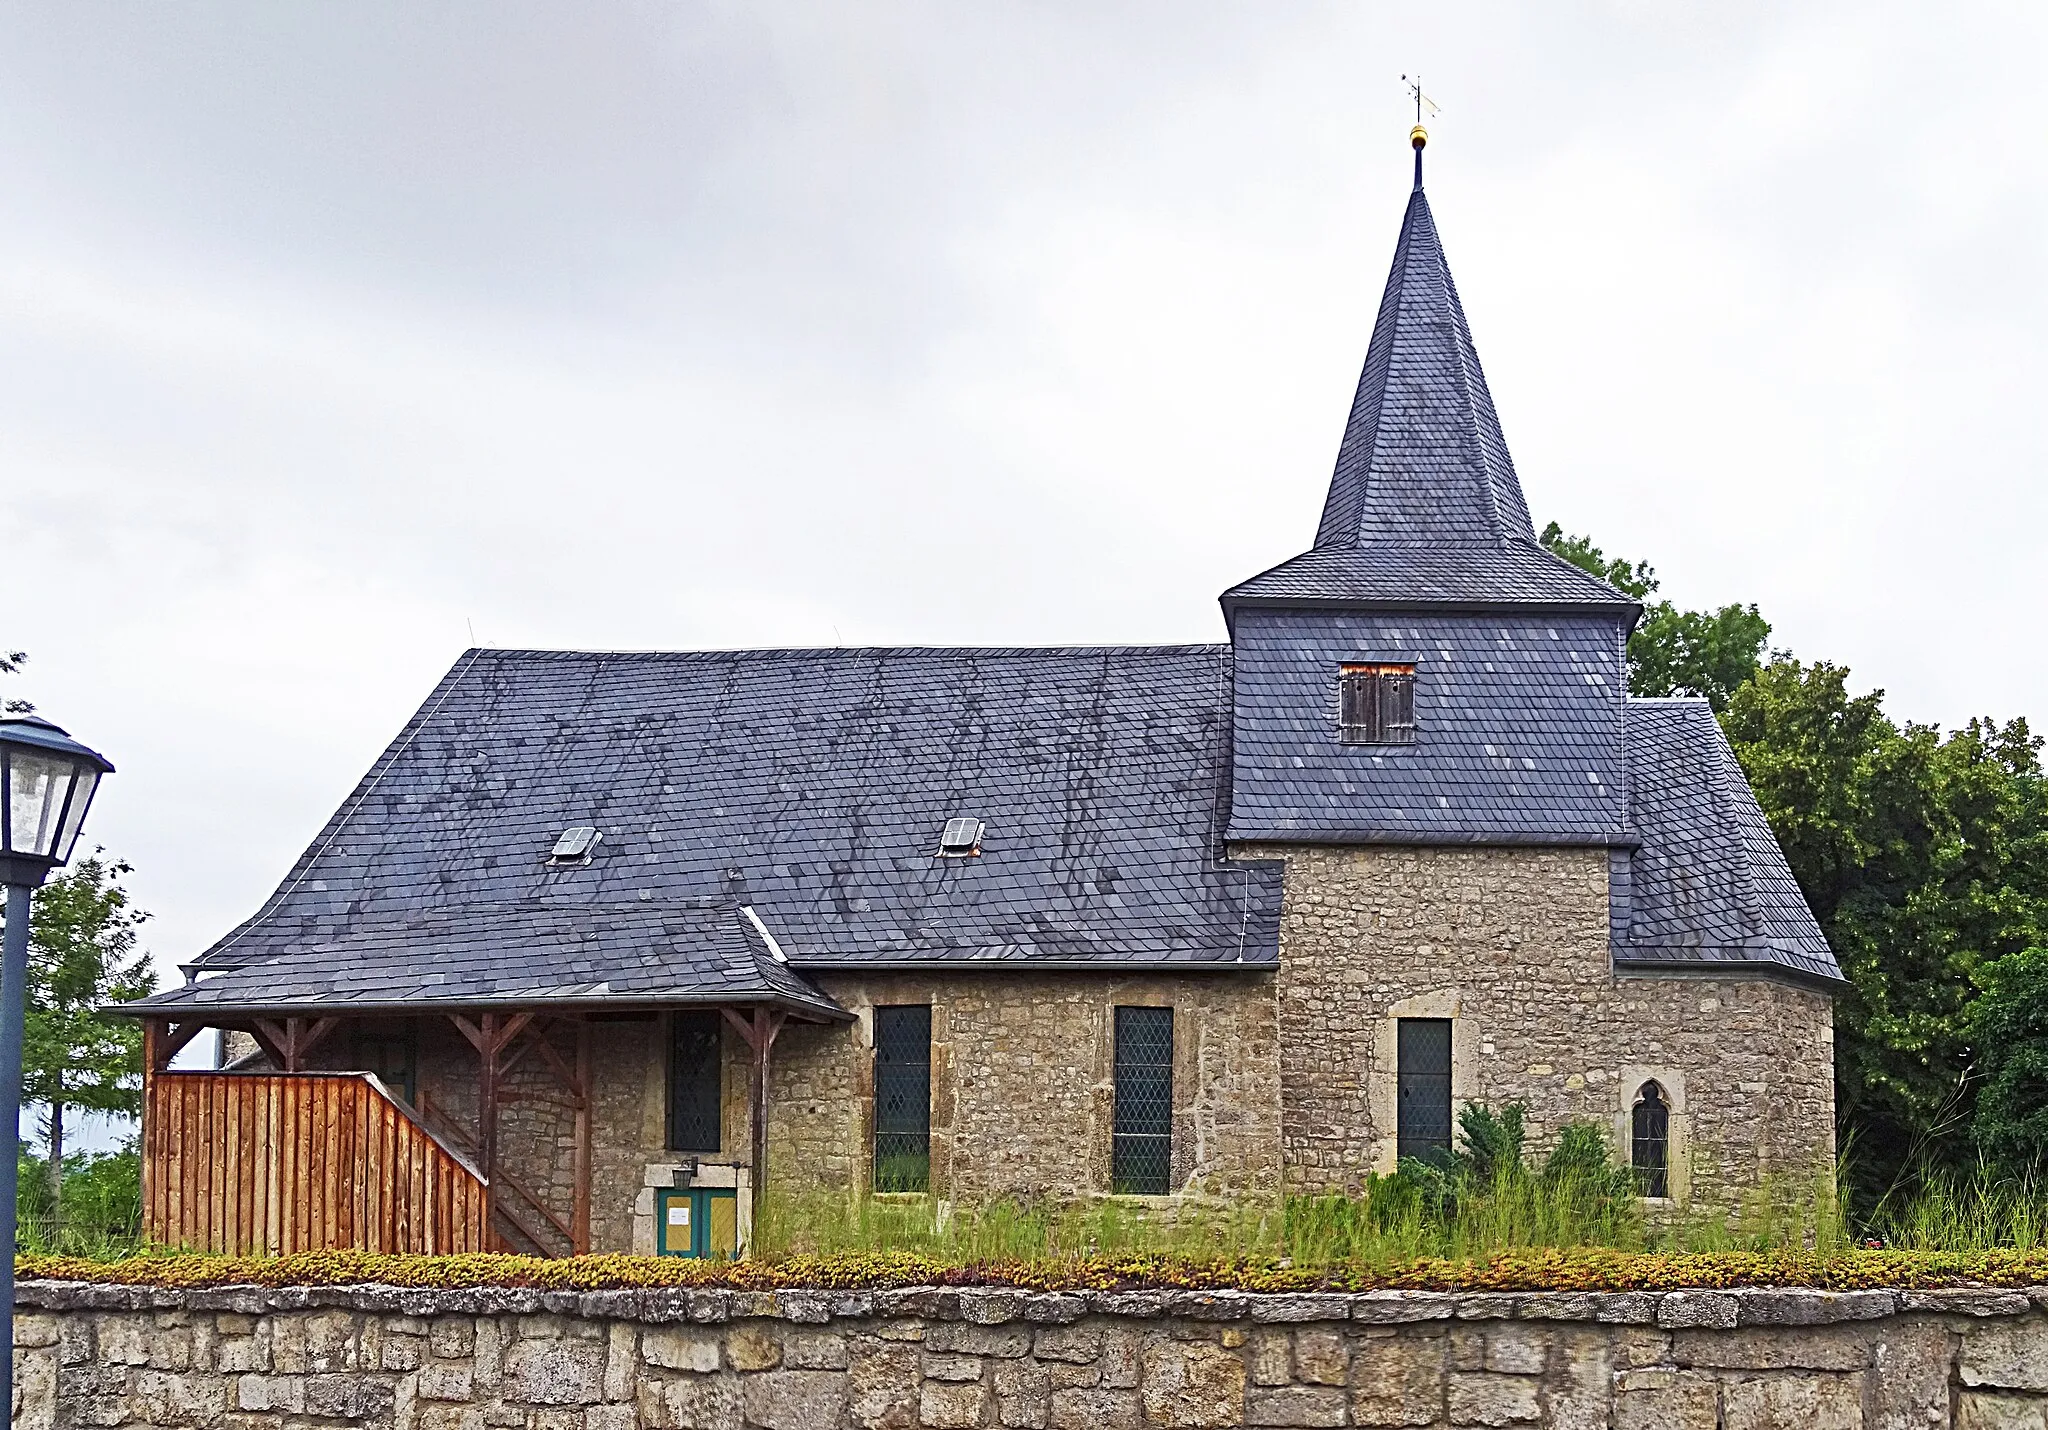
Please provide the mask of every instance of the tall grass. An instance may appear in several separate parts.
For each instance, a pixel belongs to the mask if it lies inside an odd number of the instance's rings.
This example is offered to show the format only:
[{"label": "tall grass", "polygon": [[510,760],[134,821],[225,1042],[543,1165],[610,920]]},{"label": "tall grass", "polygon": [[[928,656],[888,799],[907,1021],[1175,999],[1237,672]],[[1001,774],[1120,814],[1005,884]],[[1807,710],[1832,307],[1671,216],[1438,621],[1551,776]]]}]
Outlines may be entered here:
[{"label": "tall grass", "polygon": [[112,1259],[134,1254],[141,1248],[140,1153],[132,1142],[116,1152],[74,1154],[65,1158],[60,1207],[52,1204],[48,1186],[48,1163],[24,1152],[18,1161],[17,1244],[20,1250]]},{"label": "tall grass", "polygon": [[2048,1245],[2048,1189],[2036,1175],[2001,1177],[1981,1166],[1968,1175],[1939,1174],[1924,1178],[1908,1197],[1881,1200],[1870,1219],[1868,1232],[1889,1246],[1904,1250],[1973,1251],[2007,1248],[2025,1251]]},{"label": "tall grass", "polygon": [[1631,1171],[1614,1163],[1601,1132],[1590,1124],[1567,1125],[1540,1167],[1524,1161],[1521,1110],[1467,1107],[1461,1116],[1460,1148],[1432,1164],[1407,1160],[1393,1175],[1366,1175],[1358,1195],[1276,1197],[1226,1204],[1191,1202],[1169,1208],[1117,1200],[998,1200],[963,1206],[923,1197],[812,1194],[770,1195],[760,1245],[766,1254],[913,1251],[964,1263],[1146,1253],[1279,1261],[1305,1266],[1346,1264],[1386,1268],[1426,1257],[1470,1261],[1518,1249],[1600,1247],[1634,1251],[1768,1250],[1787,1246],[1834,1252],[1850,1244],[1829,1174],[1810,1179],[1776,1179],[1752,1189],[1733,1206],[1687,1207],[1644,1202]]}]

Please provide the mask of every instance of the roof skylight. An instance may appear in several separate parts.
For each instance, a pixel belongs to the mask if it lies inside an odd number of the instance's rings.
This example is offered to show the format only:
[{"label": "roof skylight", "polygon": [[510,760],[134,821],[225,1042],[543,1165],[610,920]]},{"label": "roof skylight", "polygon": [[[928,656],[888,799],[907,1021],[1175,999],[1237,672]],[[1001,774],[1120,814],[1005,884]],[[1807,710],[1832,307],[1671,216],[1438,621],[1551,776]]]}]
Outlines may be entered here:
[{"label": "roof skylight", "polygon": [[956,817],[948,820],[942,833],[937,858],[959,858],[977,856],[980,852],[980,845],[985,826],[984,821],[969,817]]},{"label": "roof skylight", "polygon": [[590,863],[592,849],[603,837],[595,827],[579,826],[566,829],[558,838],[545,862],[556,865],[577,865]]}]

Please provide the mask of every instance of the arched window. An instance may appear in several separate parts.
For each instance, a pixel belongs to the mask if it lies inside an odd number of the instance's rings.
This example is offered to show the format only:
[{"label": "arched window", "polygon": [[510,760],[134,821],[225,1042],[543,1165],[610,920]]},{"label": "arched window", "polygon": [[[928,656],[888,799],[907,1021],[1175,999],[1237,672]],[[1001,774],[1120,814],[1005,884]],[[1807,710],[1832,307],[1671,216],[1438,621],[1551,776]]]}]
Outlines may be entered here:
[{"label": "arched window", "polygon": [[1660,1198],[1668,1196],[1669,1128],[1669,1105],[1663,1090],[1657,1082],[1653,1080],[1644,1083],[1637,1092],[1631,1116],[1631,1162],[1644,1196]]}]

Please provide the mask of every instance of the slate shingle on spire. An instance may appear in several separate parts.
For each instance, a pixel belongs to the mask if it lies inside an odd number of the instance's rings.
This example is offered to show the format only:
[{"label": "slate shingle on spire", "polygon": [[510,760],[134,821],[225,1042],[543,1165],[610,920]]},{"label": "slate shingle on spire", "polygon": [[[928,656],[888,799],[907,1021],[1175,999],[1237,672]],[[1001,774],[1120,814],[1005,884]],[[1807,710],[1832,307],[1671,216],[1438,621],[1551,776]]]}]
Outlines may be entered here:
[{"label": "slate shingle on spire", "polygon": [[1552,554],[1539,545],[1418,172],[1312,549],[1225,592],[1224,604],[1454,605],[1459,606],[1535,605],[1622,610],[1634,604],[1628,597]]},{"label": "slate shingle on spire", "polygon": [[1428,544],[1500,544],[1515,536],[1533,543],[1535,535],[1423,188],[1411,193],[1365,366],[1355,395],[1315,544],[1324,547],[1380,542]]}]

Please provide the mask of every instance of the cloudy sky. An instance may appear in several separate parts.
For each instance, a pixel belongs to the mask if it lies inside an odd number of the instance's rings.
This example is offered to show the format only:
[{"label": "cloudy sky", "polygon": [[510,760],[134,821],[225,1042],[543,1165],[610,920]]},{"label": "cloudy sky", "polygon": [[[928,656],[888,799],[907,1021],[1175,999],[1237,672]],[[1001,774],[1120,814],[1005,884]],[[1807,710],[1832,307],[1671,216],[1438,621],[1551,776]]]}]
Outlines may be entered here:
[{"label": "cloudy sky", "polygon": [[13,11],[0,52],[0,643],[33,657],[12,688],[118,762],[90,834],[127,859],[161,959],[185,958],[251,911],[445,668],[467,645],[674,648],[785,644],[1160,642],[1219,639],[1216,592],[1308,544],[1409,186],[1401,72],[1420,71],[1437,102],[1429,190],[1533,511],[1656,565],[1681,603],[1757,600],[1793,652],[1847,663],[1900,714],[1950,725],[1975,713],[2048,715],[2042,640],[2048,192],[2048,11],[2038,5],[1542,4],[494,4],[481,6],[63,4]]}]

